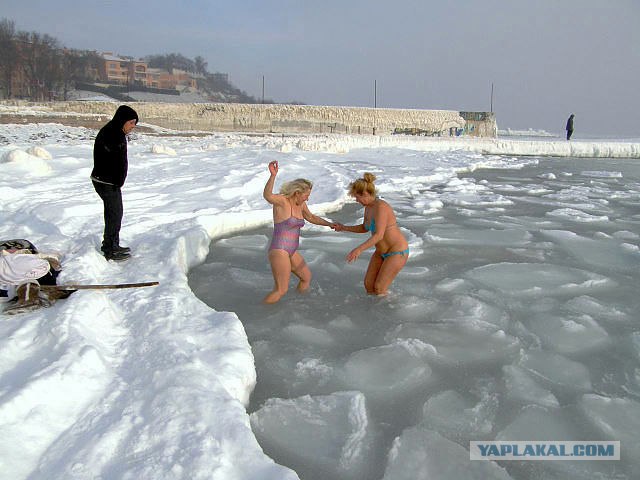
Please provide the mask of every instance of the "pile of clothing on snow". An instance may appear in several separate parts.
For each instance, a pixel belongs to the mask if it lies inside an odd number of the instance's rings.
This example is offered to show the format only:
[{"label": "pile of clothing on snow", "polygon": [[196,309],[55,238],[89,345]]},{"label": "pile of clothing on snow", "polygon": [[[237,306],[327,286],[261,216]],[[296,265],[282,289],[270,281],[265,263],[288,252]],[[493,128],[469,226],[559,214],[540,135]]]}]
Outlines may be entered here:
[{"label": "pile of clothing on snow", "polygon": [[56,280],[61,270],[59,254],[53,253],[41,253],[30,241],[23,239],[15,239],[13,240],[0,240],[0,303],[6,304],[4,313],[14,314],[49,306],[58,299],[68,297],[72,292],[63,290],[41,289],[41,285],[56,285]]}]

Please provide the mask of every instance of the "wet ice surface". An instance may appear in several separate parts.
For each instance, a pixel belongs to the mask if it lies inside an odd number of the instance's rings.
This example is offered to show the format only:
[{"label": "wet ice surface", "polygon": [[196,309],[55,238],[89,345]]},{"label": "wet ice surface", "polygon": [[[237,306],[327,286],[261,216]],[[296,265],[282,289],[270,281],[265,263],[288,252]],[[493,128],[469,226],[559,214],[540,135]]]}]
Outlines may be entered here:
[{"label": "wet ice surface", "polygon": [[[234,310],[242,320],[254,352],[258,381],[250,406],[252,428],[265,451],[278,462],[294,468],[303,480],[350,479],[548,479],[639,478],[640,472],[638,433],[640,426],[640,329],[638,325],[640,265],[640,165],[635,161],[572,159],[546,159],[520,170],[478,170],[445,184],[433,185],[406,198],[386,191],[384,196],[397,210],[399,223],[407,235],[413,255],[385,298],[366,296],[361,283],[369,254],[351,266],[343,261],[347,252],[366,237],[306,225],[300,249],[315,276],[310,294],[297,295],[294,281],[286,298],[273,307],[259,303],[273,285],[266,255],[271,227],[215,242],[205,263],[190,272],[190,283],[197,296],[217,310]],[[470,462],[468,453],[469,440],[621,440],[622,461]],[[356,224],[363,212],[356,204],[332,215],[333,220]]]}]

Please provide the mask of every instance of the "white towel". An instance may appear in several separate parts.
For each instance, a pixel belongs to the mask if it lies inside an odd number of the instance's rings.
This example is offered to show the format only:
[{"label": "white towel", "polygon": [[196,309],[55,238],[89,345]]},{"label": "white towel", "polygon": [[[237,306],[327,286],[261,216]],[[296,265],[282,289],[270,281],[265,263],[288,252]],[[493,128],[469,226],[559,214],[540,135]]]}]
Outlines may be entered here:
[{"label": "white towel", "polygon": [[15,285],[19,285],[28,281],[40,278],[48,273],[50,269],[50,265],[48,261],[40,258],[32,254],[12,254],[10,255],[0,255],[0,282]]}]

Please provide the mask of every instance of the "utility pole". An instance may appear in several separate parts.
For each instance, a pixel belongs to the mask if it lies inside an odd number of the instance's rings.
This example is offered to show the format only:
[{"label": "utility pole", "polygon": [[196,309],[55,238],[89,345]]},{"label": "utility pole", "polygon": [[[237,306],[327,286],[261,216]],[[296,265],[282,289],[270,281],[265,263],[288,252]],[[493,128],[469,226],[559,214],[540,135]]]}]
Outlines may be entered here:
[{"label": "utility pole", "polygon": [[377,80],[374,80],[374,109],[377,108]]},{"label": "utility pole", "polygon": [[491,86],[491,93],[490,108],[490,112],[493,113],[493,101],[494,89],[494,85],[492,81]]},{"label": "utility pole", "polygon": [[377,115],[377,80],[374,79],[374,118],[373,135],[377,134],[376,133]]},{"label": "utility pole", "polygon": [[265,96],[265,78],[263,74],[262,79],[262,104],[264,104]]}]

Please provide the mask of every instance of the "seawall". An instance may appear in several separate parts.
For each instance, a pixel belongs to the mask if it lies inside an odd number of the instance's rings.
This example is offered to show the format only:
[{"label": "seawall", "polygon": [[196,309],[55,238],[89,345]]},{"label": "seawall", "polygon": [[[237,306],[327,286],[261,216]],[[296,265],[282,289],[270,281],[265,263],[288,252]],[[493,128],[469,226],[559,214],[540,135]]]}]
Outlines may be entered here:
[{"label": "seawall", "polygon": [[[138,113],[142,122],[177,130],[267,132],[274,133],[338,133],[386,135],[397,133],[442,137],[466,135],[480,137],[497,137],[497,127],[494,113],[484,112],[460,112],[456,111],[325,106],[262,104],[197,103],[163,103],[138,102],[130,104]],[[7,115],[6,108],[16,107],[13,115],[22,114],[29,115],[29,111],[35,108],[44,109],[53,117],[78,115],[99,122],[104,122],[112,116],[116,108],[113,102],[78,101],[38,103],[5,100],[0,103],[6,107],[2,114]]]}]

